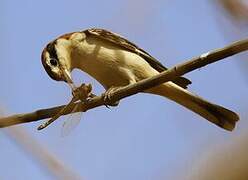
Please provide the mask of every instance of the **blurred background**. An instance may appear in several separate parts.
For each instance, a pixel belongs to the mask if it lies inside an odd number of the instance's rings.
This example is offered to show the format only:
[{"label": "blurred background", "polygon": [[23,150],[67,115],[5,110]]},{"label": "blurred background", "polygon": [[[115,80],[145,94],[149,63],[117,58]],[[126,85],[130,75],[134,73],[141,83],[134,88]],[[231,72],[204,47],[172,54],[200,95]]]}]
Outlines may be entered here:
[{"label": "blurred background", "polygon": [[[140,94],[124,99],[117,108],[100,107],[84,113],[81,121],[77,128],[65,137],[61,137],[62,124],[66,117],[61,118],[43,131],[35,130],[43,121],[25,124],[0,130],[0,179],[33,179],[40,180],[49,179],[127,180],[162,180],[166,179],[177,180],[219,180],[248,179],[248,159],[246,155],[248,149],[247,136],[248,138],[247,108],[248,102],[247,53],[243,53],[192,72],[186,75],[193,82],[189,89],[212,102],[222,105],[237,112],[241,117],[234,132],[228,132],[219,128],[188,110],[164,98],[145,94]],[[70,0],[39,1],[25,0],[20,1],[8,0],[0,0],[0,68],[0,81],[2,85],[0,96],[0,107],[3,115],[9,115],[18,113],[31,112],[40,108],[45,108],[68,103],[71,94],[69,89],[64,83],[52,81],[43,69],[40,58],[41,51],[48,42],[65,33],[82,30],[93,27],[104,28],[120,34],[134,42],[163,63],[169,67],[211,50],[222,47],[234,41],[247,38],[248,18],[248,1],[234,0],[203,0],[199,1],[191,0],[186,1],[176,0],[126,0],[90,1]],[[82,72],[74,71],[73,75],[78,84],[93,82],[94,92],[98,94],[103,93],[103,88],[94,80]]]}]

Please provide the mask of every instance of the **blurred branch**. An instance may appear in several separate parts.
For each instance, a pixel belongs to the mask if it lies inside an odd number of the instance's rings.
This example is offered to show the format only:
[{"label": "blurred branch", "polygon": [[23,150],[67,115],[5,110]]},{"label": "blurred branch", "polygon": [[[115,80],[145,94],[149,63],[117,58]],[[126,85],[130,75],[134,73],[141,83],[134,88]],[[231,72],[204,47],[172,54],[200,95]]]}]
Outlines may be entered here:
[{"label": "blurred branch", "polygon": [[223,7],[231,16],[237,20],[243,20],[247,21],[248,15],[248,6],[243,2],[241,1],[243,0],[219,0],[219,2]]},{"label": "blurred branch", "polygon": [[[217,5],[216,7],[218,8],[214,14],[215,14],[218,19],[219,30],[220,29],[221,30],[221,34],[228,40],[242,38],[247,36],[248,18],[248,1],[242,0],[219,0],[217,1],[213,0],[213,4]],[[248,61],[242,61],[244,60],[243,59],[247,59],[247,54],[244,54],[239,56],[236,58],[242,59],[242,60],[238,61],[241,70],[244,75],[243,77],[247,80],[247,73]]]},{"label": "blurred branch", "polygon": [[[231,44],[223,48],[214,50],[203,54],[199,56],[178,65],[174,66],[174,67],[155,76],[138,82],[134,84],[123,87],[117,90],[111,95],[110,100],[104,101],[103,96],[98,96],[93,98],[88,102],[83,104],[79,103],[79,104],[75,103],[71,108],[64,112],[64,115],[71,113],[72,109],[78,104],[78,107],[76,112],[83,111],[83,112],[96,107],[107,104],[110,104],[117,101],[129,96],[136,94],[145,90],[156,86],[163,83],[174,80],[176,78],[194,70],[223,59],[230,56],[237,54],[244,51],[248,50],[248,38]],[[46,109],[41,109],[34,112],[23,114],[19,114],[7,117],[1,118],[0,121],[0,127],[5,127],[23,123],[31,122],[52,117],[58,113],[65,105],[59,106]]]},{"label": "blurred branch", "polygon": [[248,143],[247,139],[248,135],[246,129],[244,132],[235,136],[230,137],[223,142],[218,144],[214,144],[206,150],[206,148],[200,155],[198,154],[195,161],[191,164],[191,168],[195,170],[184,172],[186,173],[178,176],[181,176],[176,179],[193,180],[248,180],[248,170],[247,172],[248,161],[247,153],[248,147]]},{"label": "blurred branch", "polygon": [[20,127],[13,127],[12,128],[8,128],[5,132],[11,137],[27,151],[31,154],[38,160],[39,160],[44,167],[57,179],[70,179],[77,180],[81,179],[79,175],[74,172],[70,169],[61,161],[47,150],[44,146],[39,143],[29,134],[22,128]]}]

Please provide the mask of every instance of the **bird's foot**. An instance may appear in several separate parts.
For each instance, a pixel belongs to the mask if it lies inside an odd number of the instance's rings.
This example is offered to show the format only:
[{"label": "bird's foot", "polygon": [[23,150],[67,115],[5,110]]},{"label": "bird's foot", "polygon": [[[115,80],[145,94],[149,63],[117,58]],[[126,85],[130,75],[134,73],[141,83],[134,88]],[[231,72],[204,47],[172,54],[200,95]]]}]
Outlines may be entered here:
[{"label": "bird's foot", "polygon": [[112,96],[116,90],[117,90],[121,87],[110,87],[103,95],[103,99],[105,103],[105,105],[106,107],[111,106],[118,106],[119,102],[120,101],[114,101],[113,103]]}]

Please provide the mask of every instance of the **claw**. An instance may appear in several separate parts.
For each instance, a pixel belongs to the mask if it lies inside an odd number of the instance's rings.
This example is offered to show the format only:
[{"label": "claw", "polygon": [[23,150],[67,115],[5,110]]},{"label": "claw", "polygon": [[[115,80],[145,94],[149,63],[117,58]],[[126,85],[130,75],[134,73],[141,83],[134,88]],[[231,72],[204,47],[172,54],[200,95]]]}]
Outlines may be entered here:
[{"label": "claw", "polygon": [[111,106],[118,106],[119,102],[120,101],[110,102],[112,101],[111,98],[113,94],[116,90],[120,88],[121,87],[110,87],[103,95],[103,99],[105,103],[105,105],[108,109],[110,105]]}]

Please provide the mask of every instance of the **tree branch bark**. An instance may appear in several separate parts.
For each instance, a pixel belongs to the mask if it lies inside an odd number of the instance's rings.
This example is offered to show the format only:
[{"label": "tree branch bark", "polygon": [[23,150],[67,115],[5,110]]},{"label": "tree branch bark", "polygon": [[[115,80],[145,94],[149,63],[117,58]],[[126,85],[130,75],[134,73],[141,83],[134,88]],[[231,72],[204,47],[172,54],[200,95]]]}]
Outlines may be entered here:
[{"label": "tree branch bark", "polygon": [[[111,97],[111,102],[104,102],[103,97],[99,96],[93,98],[88,102],[84,104],[81,104],[77,110],[77,112],[82,111],[86,111],[102,105],[117,101],[129,96],[136,94],[145,90],[156,86],[163,83],[174,80],[176,77],[181,76],[185,74],[194,70],[223,59],[242,52],[248,50],[248,39],[238,41],[227,46],[223,48],[217,49],[203,54],[199,56],[185,62],[177,65],[153,77],[143,80],[131,85],[129,85],[117,90]],[[31,122],[49,118],[55,115],[66,105],[61,106],[53,107],[52,108],[42,109],[29,113],[23,114],[19,114],[7,117],[0,118],[0,128],[6,127],[18,124]],[[64,115],[69,114],[74,107],[75,106],[70,106],[72,108],[65,112]]]}]

